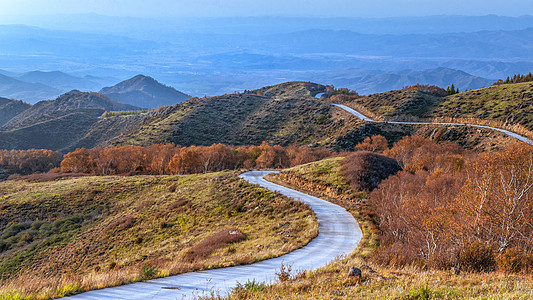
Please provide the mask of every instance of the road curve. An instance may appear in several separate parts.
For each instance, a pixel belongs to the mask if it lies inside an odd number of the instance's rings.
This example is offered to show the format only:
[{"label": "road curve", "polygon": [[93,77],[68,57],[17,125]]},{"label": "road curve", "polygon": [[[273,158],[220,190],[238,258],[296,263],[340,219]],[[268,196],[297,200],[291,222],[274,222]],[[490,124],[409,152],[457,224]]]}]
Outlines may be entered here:
[{"label": "road curve", "polygon": [[264,282],[271,282],[277,279],[275,272],[279,271],[281,264],[292,265],[293,270],[307,270],[314,269],[324,266],[337,257],[343,255],[348,255],[356,249],[362,237],[362,232],[357,222],[350,213],[340,206],[312,196],[266,181],[263,177],[273,171],[252,171],[240,175],[244,180],[308,204],[315,213],[319,223],[319,235],[304,247],[280,257],[259,262],[254,264],[188,273],[168,277],[99,290],[95,290],[66,298],[70,299],[192,299],[203,296],[218,295],[226,295],[238,282],[243,283],[253,280]]},{"label": "road curve", "polygon": [[344,105],[338,104],[332,104],[335,106],[341,108],[350,113],[354,115],[358,118],[368,122],[379,123],[397,124],[410,125],[432,125],[455,126],[461,126],[481,128],[488,129],[500,132],[517,139],[523,142],[533,145],[533,141],[516,133],[506,130],[494,127],[487,126],[481,125],[470,124],[460,123],[430,122],[413,122],[391,121],[381,121],[373,120],[353,109]]}]

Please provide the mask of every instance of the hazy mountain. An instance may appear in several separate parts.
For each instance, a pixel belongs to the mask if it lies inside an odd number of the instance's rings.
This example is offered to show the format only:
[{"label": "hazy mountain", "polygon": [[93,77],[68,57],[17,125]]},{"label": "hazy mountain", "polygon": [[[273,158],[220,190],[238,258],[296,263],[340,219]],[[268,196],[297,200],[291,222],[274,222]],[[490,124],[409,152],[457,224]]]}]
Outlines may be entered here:
[{"label": "hazy mountain", "polygon": [[49,99],[58,95],[60,91],[51,87],[38,83],[30,83],[22,81],[0,74],[0,95],[3,97],[18,99],[26,101],[30,103],[34,103],[40,100]]},{"label": "hazy mountain", "polygon": [[30,108],[31,108],[31,105],[19,100],[12,100],[4,98],[0,98],[0,127],[17,115]]},{"label": "hazy mountain", "polygon": [[111,87],[106,87],[101,90],[100,93],[108,97],[117,101],[140,107],[149,108],[154,108],[171,105],[185,101],[192,97],[173,88],[160,83],[151,77],[140,75],[121,82]]},{"label": "hazy mountain", "polygon": [[[142,18],[105,16],[91,13],[92,14],[67,14],[36,16],[23,20],[24,24],[59,30],[70,30],[97,33],[111,33],[136,37],[153,39],[155,34],[158,39],[166,38],[170,39],[172,34],[188,32],[195,33],[210,32],[224,34],[228,33],[253,35],[282,33],[320,28],[335,30],[346,29],[358,32],[374,34],[436,33],[465,32],[472,32],[486,30],[517,30],[529,27],[533,24],[533,16],[510,17],[493,15],[479,16],[457,16],[449,15],[414,17],[375,18],[334,18],[265,16],[247,17],[207,18]],[[17,23],[21,23],[21,18],[17,17]]]},{"label": "hazy mountain", "polygon": [[66,73],[58,71],[42,72],[44,71],[32,71],[12,76],[13,77],[22,81],[34,83],[40,83],[45,85],[50,86],[62,91],[69,91],[74,89],[92,91],[100,89],[101,87],[100,83],[99,83],[87,78],[76,77]]},{"label": "hazy mountain", "polygon": [[335,81],[338,86],[345,86],[355,90],[360,94],[366,95],[401,89],[406,86],[418,84],[425,84],[434,85],[442,87],[446,87],[453,84],[462,91],[469,89],[477,89],[486,86],[490,86],[495,80],[474,76],[462,71],[445,68],[441,68],[429,69],[421,71],[407,70],[401,72],[387,73],[384,74],[380,73],[368,74],[360,77],[344,78]]},{"label": "hazy mountain", "polygon": [[[517,73],[528,73],[533,67],[533,28],[525,29],[532,17],[506,19],[493,16],[475,18],[461,17],[439,17],[435,19],[437,29],[428,29],[424,32],[414,30],[414,24],[429,24],[430,19],[414,18],[408,28],[414,34],[407,34],[402,30],[388,34],[373,32],[365,27],[350,26],[350,20],[338,20],[337,26],[318,19],[316,27],[309,27],[309,21],[296,20],[284,29],[279,25],[266,26],[270,19],[237,19],[234,24],[224,19],[228,31],[213,28],[215,20],[205,20],[204,25],[196,24],[197,32],[185,32],[162,26],[161,32],[146,30],[151,33],[133,38],[119,35],[126,33],[100,30],[96,34],[53,30],[24,26],[0,26],[0,44],[5,55],[0,56],[0,66],[11,71],[22,70],[49,69],[52,64],[58,70],[83,78],[84,74],[96,74],[101,77],[127,78],[140,73],[152,76],[191,95],[215,95],[251,89],[280,82],[300,80],[329,83],[346,82],[356,77],[363,77],[370,70],[380,70],[382,74],[404,75],[403,70],[419,71],[441,67],[460,70],[482,78],[496,79]],[[396,81],[409,78],[386,79],[379,91],[397,88]],[[247,29],[237,30],[246,21],[253,27],[264,23],[265,30],[253,32]],[[465,21],[464,30],[456,33],[444,32],[447,24],[452,28],[460,28],[458,21]],[[401,20],[389,20],[367,21],[371,24],[399,24]],[[370,81],[368,87],[359,86],[371,92],[377,92]],[[358,68],[360,74],[341,75]],[[398,85],[406,85],[412,82],[406,81]]]}]

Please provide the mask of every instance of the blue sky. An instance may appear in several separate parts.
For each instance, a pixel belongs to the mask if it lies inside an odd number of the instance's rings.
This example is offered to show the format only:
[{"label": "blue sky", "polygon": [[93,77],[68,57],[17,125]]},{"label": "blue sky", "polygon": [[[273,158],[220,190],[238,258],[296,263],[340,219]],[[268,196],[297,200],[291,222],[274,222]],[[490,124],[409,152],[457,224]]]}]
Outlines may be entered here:
[{"label": "blue sky", "polygon": [[201,17],[282,15],[283,16],[312,16],[331,17],[335,16],[350,17],[390,17],[403,16],[452,15],[480,15],[495,14],[505,16],[533,15],[533,0],[394,0],[257,0],[89,0],[0,0],[0,16],[12,19],[23,16],[33,15],[73,13],[94,13],[113,16],[151,17],[158,16],[188,16]]}]

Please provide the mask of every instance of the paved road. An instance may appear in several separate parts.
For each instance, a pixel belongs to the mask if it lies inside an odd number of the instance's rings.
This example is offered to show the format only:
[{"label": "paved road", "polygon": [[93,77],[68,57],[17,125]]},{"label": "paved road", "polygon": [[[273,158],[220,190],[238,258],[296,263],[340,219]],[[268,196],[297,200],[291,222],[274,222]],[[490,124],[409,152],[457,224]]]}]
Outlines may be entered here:
[{"label": "paved road", "polygon": [[351,108],[344,105],[338,104],[333,104],[333,105],[343,109],[363,120],[368,122],[379,123],[397,124],[412,125],[432,125],[455,126],[463,126],[481,128],[488,129],[500,132],[517,139],[523,142],[533,145],[533,141],[516,133],[506,130],[498,128],[487,126],[471,124],[457,123],[445,123],[437,122],[433,123],[429,122],[412,122],[390,121],[389,122],[383,121],[379,121],[373,120],[369,118],[357,111]]},{"label": "paved road", "polygon": [[275,272],[279,271],[282,262],[286,265],[292,265],[293,270],[304,270],[315,269],[326,265],[338,256],[350,254],[355,250],[362,237],[362,233],[358,224],[351,214],[341,207],[321,199],[287,188],[274,184],[263,179],[264,174],[273,173],[269,171],[254,171],[245,173],[239,176],[249,182],[309,204],[315,213],[319,223],[319,235],[306,246],[283,256],[249,265],[189,273],[116,287],[92,291],[68,298],[76,299],[193,299],[199,296],[209,296],[213,291],[215,294],[226,295],[238,282],[245,283],[249,280],[268,282],[276,280]]}]

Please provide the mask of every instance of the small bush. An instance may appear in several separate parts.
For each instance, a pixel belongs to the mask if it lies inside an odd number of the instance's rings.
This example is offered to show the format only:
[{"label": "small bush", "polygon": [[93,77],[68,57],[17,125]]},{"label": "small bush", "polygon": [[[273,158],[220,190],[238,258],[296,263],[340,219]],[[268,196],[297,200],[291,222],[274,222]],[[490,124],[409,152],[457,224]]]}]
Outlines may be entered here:
[{"label": "small bush", "polygon": [[377,187],[382,181],[390,176],[395,174],[401,170],[401,167],[395,159],[376,153],[365,151],[359,151],[349,155],[344,159],[342,169],[346,179],[354,190],[361,191],[371,191]]},{"label": "small bush", "polygon": [[292,266],[290,265],[284,265],[282,261],[281,266],[279,272],[275,272],[276,276],[277,276],[279,281],[281,282],[285,282],[289,280],[291,278]]},{"label": "small bush", "polygon": [[159,272],[155,266],[148,264],[143,264],[143,265],[140,270],[139,275],[140,279],[142,280],[146,280],[154,278],[158,273]]},{"label": "small bush", "polygon": [[501,271],[509,273],[517,273],[521,271],[524,263],[526,259],[524,255],[520,249],[516,248],[507,248],[506,251],[497,257],[497,261],[498,269]]},{"label": "small bush", "polygon": [[240,299],[245,299],[251,294],[259,292],[266,290],[267,286],[266,284],[262,282],[258,282],[253,279],[252,281],[248,280],[244,285],[238,282],[236,286],[232,289],[231,294],[232,295],[236,295]]},{"label": "small bush", "polygon": [[478,241],[474,241],[466,245],[459,255],[459,264],[461,267],[463,269],[474,272],[487,272],[495,270],[496,263],[493,251],[491,247],[485,245]]},{"label": "small bush", "polygon": [[225,229],[208,237],[196,245],[190,248],[186,253],[186,257],[189,261],[193,261],[199,259],[204,259],[217,249],[222,247],[228,244],[237,242],[241,241],[245,239],[245,235],[241,231],[237,229]]}]

